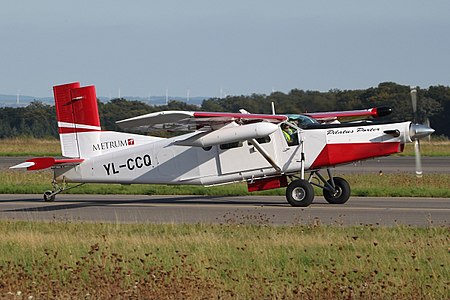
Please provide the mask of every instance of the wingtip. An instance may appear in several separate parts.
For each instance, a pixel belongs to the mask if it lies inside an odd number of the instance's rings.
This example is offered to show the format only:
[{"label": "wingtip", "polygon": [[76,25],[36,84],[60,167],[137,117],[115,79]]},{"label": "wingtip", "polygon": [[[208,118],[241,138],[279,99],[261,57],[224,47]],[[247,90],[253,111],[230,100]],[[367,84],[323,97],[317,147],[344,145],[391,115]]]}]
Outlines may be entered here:
[{"label": "wingtip", "polygon": [[18,164],[14,166],[9,167],[9,169],[17,169],[28,168],[33,166],[36,164],[33,162],[25,162]]}]

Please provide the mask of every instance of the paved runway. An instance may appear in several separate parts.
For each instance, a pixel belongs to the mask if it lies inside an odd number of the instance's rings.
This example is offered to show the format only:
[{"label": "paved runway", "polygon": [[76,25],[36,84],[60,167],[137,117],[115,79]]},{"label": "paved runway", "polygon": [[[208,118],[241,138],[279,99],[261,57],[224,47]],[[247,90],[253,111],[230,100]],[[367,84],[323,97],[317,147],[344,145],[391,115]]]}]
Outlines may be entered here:
[{"label": "paved runway", "polygon": [[450,226],[450,199],[438,198],[390,198],[352,197],[345,205],[331,205],[326,203],[323,197],[316,197],[315,202],[308,208],[295,208],[288,205],[284,197],[280,196],[211,197],[193,196],[153,196],[105,195],[63,195],[57,195],[57,202],[47,203],[42,201],[41,195],[0,195],[0,219],[62,221],[80,221],[138,223],[144,222],[157,223],[221,223],[282,225],[303,224],[326,224],[349,225],[367,224],[391,226],[401,224],[417,226],[441,225]]},{"label": "paved runway", "polygon": [[[422,198],[386,198],[352,197],[346,205],[330,205],[321,197],[316,197],[314,204],[307,208],[294,208],[289,206],[284,197],[271,196],[227,197],[176,196],[70,195],[57,195],[57,201],[53,203],[42,202],[42,195],[0,195],[0,219],[85,221],[106,222],[196,223],[204,222],[213,223],[303,224],[320,222],[324,224],[374,224],[391,225],[400,224],[426,226],[432,222],[436,225],[450,225],[450,199]],[[414,173],[414,157],[391,157],[379,158],[337,167],[335,173],[377,173],[381,170],[385,173]],[[450,157],[423,157],[424,173],[450,174]],[[10,166],[26,160],[22,157],[0,157],[0,170],[5,170]]]}]

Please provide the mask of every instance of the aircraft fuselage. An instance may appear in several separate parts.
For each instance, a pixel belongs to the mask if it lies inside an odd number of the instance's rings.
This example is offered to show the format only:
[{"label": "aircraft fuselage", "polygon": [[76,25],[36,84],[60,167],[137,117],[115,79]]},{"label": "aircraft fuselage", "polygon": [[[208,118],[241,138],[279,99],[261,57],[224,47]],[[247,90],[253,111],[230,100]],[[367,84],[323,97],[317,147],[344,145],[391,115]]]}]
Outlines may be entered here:
[{"label": "aircraft fuselage", "polygon": [[[379,156],[383,156],[403,151],[402,145],[409,140],[408,132],[411,122],[385,124],[355,124],[343,126],[324,126],[313,129],[300,130],[299,137],[300,143],[289,146],[280,128],[265,139],[258,139],[259,144],[281,170],[279,171],[248,141],[241,141],[204,147],[176,145],[178,141],[187,139],[192,133],[166,139],[151,140],[147,143],[129,146],[125,148],[89,158],[77,166],[66,166],[55,170],[58,181],[75,182],[135,184],[179,184],[210,185],[249,180],[285,174],[298,173],[301,167],[302,151],[304,155],[304,170],[323,168]],[[398,137],[388,133],[395,130],[399,131]],[[103,147],[116,146],[113,141]]]}]

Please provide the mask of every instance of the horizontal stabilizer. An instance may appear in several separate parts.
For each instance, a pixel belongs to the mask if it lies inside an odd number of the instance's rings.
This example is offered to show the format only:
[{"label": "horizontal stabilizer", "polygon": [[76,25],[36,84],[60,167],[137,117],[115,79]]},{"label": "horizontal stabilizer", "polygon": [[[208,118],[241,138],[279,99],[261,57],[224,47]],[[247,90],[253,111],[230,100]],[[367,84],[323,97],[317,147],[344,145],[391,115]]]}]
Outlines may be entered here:
[{"label": "horizontal stabilizer", "polygon": [[48,168],[52,167],[56,165],[77,165],[84,161],[84,159],[56,159],[52,157],[42,157],[40,158],[34,158],[27,160],[24,162],[14,166],[10,167],[10,169],[18,169],[25,168],[28,170],[39,170]]}]

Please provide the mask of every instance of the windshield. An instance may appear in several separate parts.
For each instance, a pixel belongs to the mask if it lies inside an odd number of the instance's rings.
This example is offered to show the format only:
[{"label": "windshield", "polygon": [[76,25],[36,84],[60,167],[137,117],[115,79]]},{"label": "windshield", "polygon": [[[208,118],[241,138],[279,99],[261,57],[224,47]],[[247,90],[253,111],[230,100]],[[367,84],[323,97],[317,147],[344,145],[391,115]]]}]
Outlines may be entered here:
[{"label": "windshield", "polygon": [[310,117],[304,115],[290,114],[288,115],[289,121],[296,121],[294,122],[298,124],[298,127],[303,128],[308,127],[306,126],[314,124],[318,124],[320,123],[316,120]]}]

